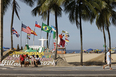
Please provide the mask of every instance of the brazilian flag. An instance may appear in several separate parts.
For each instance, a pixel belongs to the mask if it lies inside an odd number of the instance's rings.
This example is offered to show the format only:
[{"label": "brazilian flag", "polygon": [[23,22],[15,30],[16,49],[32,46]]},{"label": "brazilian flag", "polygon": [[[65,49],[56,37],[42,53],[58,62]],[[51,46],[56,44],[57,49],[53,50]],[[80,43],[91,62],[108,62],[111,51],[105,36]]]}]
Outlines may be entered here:
[{"label": "brazilian flag", "polygon": [[45,31],[45,32],[49,33],[52,28],[49,26],[43,23],[42,24],[41,30]]}]

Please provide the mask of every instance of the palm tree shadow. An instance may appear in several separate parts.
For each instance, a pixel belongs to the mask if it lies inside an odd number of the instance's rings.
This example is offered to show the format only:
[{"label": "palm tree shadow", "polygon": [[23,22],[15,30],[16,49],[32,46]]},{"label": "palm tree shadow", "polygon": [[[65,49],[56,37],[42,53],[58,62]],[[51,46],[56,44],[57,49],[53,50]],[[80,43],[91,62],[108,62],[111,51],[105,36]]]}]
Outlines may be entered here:
[{"label": "palm tree shadow", "polygon": [[[88,66],[94,65],[99,66],[106,64],[102,62],[98,62],[92,61],[94,62],[83,62],[83,65]],[[69,64],[76,66],[80,66],[82,64],[79,62],[69,62]]]},{"label": "palm tree shadow", "polygon": [[14,50],[11,50],[3,52],[4,54],[2,60],[3,60],[8,56],[14,52]]},{"label": "palm tree shadow", "polygon": [[[106,64],[107,63],[101,62],[92,61],[88,62],[83,62],[83,65],[88,66],[94,65],[98,66],[102,66]],[[80,62],[69,62],[69,64],[76,66],[80,66],[81,65]],[[112,62],[112,64],[116,64],[116,62]],[[116,69],[115,68],[115,70],[116,70]]]}]

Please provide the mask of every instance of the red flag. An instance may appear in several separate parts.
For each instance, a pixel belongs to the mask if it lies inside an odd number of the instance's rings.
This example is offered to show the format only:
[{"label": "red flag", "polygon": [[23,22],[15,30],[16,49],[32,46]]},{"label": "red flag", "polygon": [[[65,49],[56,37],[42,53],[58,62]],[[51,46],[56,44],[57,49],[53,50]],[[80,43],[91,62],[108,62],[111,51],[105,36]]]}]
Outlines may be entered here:
[{"label": "red flag", "polygon": [[33,34],[37,36],[36,32],[32,30],[31,29],[29,26],[27,27],[31,30],[31,34]]},{"label": "red flag", "polygon": [[37,36],[36,32],[32,30],[31,29],[31,34],[33,34]]},{"label": "red flag", "polygon": [[35,27],[41,28],[41,27],[37,22],[36,20],[35,25]]}]

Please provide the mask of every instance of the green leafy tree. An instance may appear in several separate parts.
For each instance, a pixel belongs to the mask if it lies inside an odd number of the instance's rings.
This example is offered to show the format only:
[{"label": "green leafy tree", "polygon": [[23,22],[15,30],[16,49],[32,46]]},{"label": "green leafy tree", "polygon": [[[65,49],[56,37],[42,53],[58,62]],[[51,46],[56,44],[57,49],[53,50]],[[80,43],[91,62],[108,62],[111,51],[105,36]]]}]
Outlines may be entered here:
[{"label": "green leafy tree", "polygon": [[109,28],[111,23],[114,25],[116,25],[116,14],[115,10],[116,4],[116,0],[102,0],[105,1],[107,3],[107,7],[106,8],[110,11],[107,13],[106,20],[106,24],[105,22],[107,33],[108,31],[109,41],[109,49],[111,49],[111,37]]},{"label": "green leafy tree", "polygon": [[109,38],[109,49],[111,49],[111,38],[109,29],[110,25],[110,23],[114,23],[112,24],[116,25],[116,13],[114,9],[116,6],[116,0],[103,0],[101,1],[105,4],[102,4],[101,9],[102,10],[98,10],[98,13],[96,19],[96,24],[98,27],[98,29],[102,29],[103,31],[104,39],[105,53],[105,59],[104,57],[105,61],[106,63],[106,41],[105,30],[107,30]]},{"label": "green leafy tree", "polygon": [[105,51],[104,49],[105,53],[105,59],[104,57],[105,60],[104,61],[106,62],[106,40],[105,29],[104,28],[106,27],[105,24],[107,21],[106,22],[107,16],[109,13],[110,13],[107,7],[107,2],[106,4],[103,0],[102,3],[103,4],[99,7],[102,9],[96,11],[99,13],[97,13],[96,18],[96,24],[99,30],[103,31],[104,41],[104,45]]},{"label": "green leafy tree", "polygon": [[[12,30],[14,17],[14,13],[16,13],[17,16],[20,21],[19,13],[18,15],[18,9],[19,11],[20,7],[17,2],[16,0],[12,0],[14,1],[10,0],[5,0],[5,1],[4,5],[5,3],[4,8],[4,13],[6,11],[9,4],[11,3],[12,5],[12,12],[11,25],[11,29],[10,27],[11,33],[11,49],[13,49],[13,41]],[[36,0],[19,0],[21,1],[32,7],[34,5],[34,1]],[[10,2],[12,1],[12,3]]]},{"label": "green leafy tree", "polygon": [[[42,19],[45,20],[46,20],[47,17],[47,24],[49,27],[49,20],[50,14],[50,10],[46,11],[45,11],[42,13],[41,9],[42,3],[43,5],[46,0],[39,0],[37,1],[37,5],[32,11],[32,15],[35,16],[38,14],[38,16],[42,16]],[[49,48],[48,44],[48,40],[47,41],[47,48]],[[49,34],[48,32],[47,35],[47,40],[49,35]]]},{"label": "green leafy tree", "polygon": [[69,18],[70,22],[74,23],[75,21],[77,28],[80,28],[80,32],[81,46],[81,58],[80,62],[81,60],[81,65],[83,65],[83,44],[82,29],[82,18],[84,21],[89,20],[90,20],[91,24],[93,22],[93,18],[94,20],[96,13],[97,15],[96,8],[99,9],[100,9],[99,5],[98,4],[97,5],[98,1],[100,2],[100,0],[70,0],[66,0],[65,5],[64,3],[65,11],[64,9],[65,13],[69,13]]}]

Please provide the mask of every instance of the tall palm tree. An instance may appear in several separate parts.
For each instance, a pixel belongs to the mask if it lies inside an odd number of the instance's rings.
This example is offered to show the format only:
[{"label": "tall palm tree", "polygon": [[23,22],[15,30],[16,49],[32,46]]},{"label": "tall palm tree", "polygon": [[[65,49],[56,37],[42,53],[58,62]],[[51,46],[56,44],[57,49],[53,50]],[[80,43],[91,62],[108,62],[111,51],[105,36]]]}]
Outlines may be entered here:
[{"label": "tall palm tree", "polygon": [[82,30],[82,19],[85,20],[90,20],[91,24],[92,23],[94,18],[95,18],[96,12],[95,8],[99,9],[100,8],[98,4],[97,5],[97,1],[101,1],[99,0],[66,0],[65,5],[64,3],[65,11],[64,9],[65,13],[69,13],[69,19],[73,24],[75,21],[77,28],[80,28],[80,32],[81,46],[81,58],[80,62],[81,60],[81,65],[83,65],[83,45]]},{"label": "tall palm tree", "polygon": [[56,44],[55,57],[54,59],[58,58],[57,57],[57,50],[58,36],[58,25],[57,20],[58,22],[57,17],[62,15],[62,11],[61,13],[62,9],[61,7],[60,7],[65,0],[46,0],[42,5],[40,9],[42,12],[43,14],[45,11],[52,10],[55,12],[55,19],[56,33]]},{"label": "tall palm tree", "polygon": [[[47,17],[47,24],[49,27],[49,22],[50,14],[50,10],[46,11],[41,14],[42,11],[40,9],[42,5],[46,0],[39,0],[37,1],[37,5],[32,11],[32,15],[35,16],[38,14],[38,16],[41,15],[43,20],[46,20]],[[49,48],[48,44],[48,40],[47,41],[47,48]],[[48,38],[49,34],[48,32],[47,35],[47,40]]]},{"label": "tall palm tree", "polygon": [[[15,12],[19,20],[20,20],[20,18],[18,12],[18,11],[20,7],[16,1],[17,0],[13,0],[12,5],[12,12],[11,25],[11,49],[13,49],[13,42],[12,29],[13,25],[14,13]],[[34,2],[34,0],[20,0],[22,1],[30,6],[33,6]]]},{"label": "tall palm tree", "polygon": [[[109,49],[111,49],[111,38],[109,28],[111,21],[112,21],[113,24],[116,25],[115,21],[116,23],[116,12],[112,9],[115,7],[114,3],[115,5],[114,0],[109,0],[111,1],[107,0],[101,0],[106,3],[104,4],[106,5],[102,5],[101,7],[101,11],[100,9],[96,18],[96,23],[99,29],[101,29],[102,27],[104,37],[104,41],[105,51],[105,59],[104,57],[106,63],[106,40],[104,28],[107,30],[109,38]],[[102,8],[102,6],[103,6],[103,7]],[[105,7],[104,8],[104,6],[105,6]],[[110,19],[111,19],[112,20],[110,20]],[[115,0],[115,1],[116,1],[116,0]]]},{"label": "tall palm tree", "polygon": [[107,13],[109,13],[108,9],[106,8],[107,4],[107,2],[106,4],[103,0],[102,3],[100,6],[101,9],[99,11],[97,8],[97,12],[98,12],[96,16],[96,24],[98,28],[99,29],[103,31],[104,40],[104,44],[105,50],[104,49],[105,53],[105,59],[104,57],[105,64],[106,62],[106,39],[105,32],[104,27],[105,29],[105,24],[106,20],[105,20]]},{"label": "tall palm tree", "polygon": [[3,55],[3,0],[0,0],[0,61],[2,61]]},{"label": "tall palm tree", "polygon": [[14,13],[15,12],[19,20],[20,20],[20,18],[18,14],[17,9],[19,9],[19,7],[18,3],[14,0],[13,0],[12,7],[12,12],[11,25],[11,48],[13,51],[13,42],[12,29],[13,25]]},{"label": "tall palm tree", "polygon": [[111,37],[109,27],[111,23],[114,25],[116,25],[116,11],[114,10],[116,6],[116,0],[102,0],[105,1],[107,3],[107,7],[106,7],[109,11],[109,12],[106,17],[106,24],[105,22],[107,33],[108,31],[109,41],[109,49],[111,49]]},{"label": "tall palm tree", "polygon": [[[108,10],[108,8],[105,7],[101,8],[101,10],[100,9],[96,18],[96,25],[97,25],[98,29],[103,30],[103,36],[104,36],[104,46],[105,46],[105,58],[104,58],[105,60],[104,60],[106,64],[106,36],[105,36],[105,30],[104,29],[106,27],[105,23],[108,22],[106,20],[107,19],[107,15],[111,12]],[[107,5],[104,5],[107,6]],[[102,6],[101,7],[102,7]]]}]

